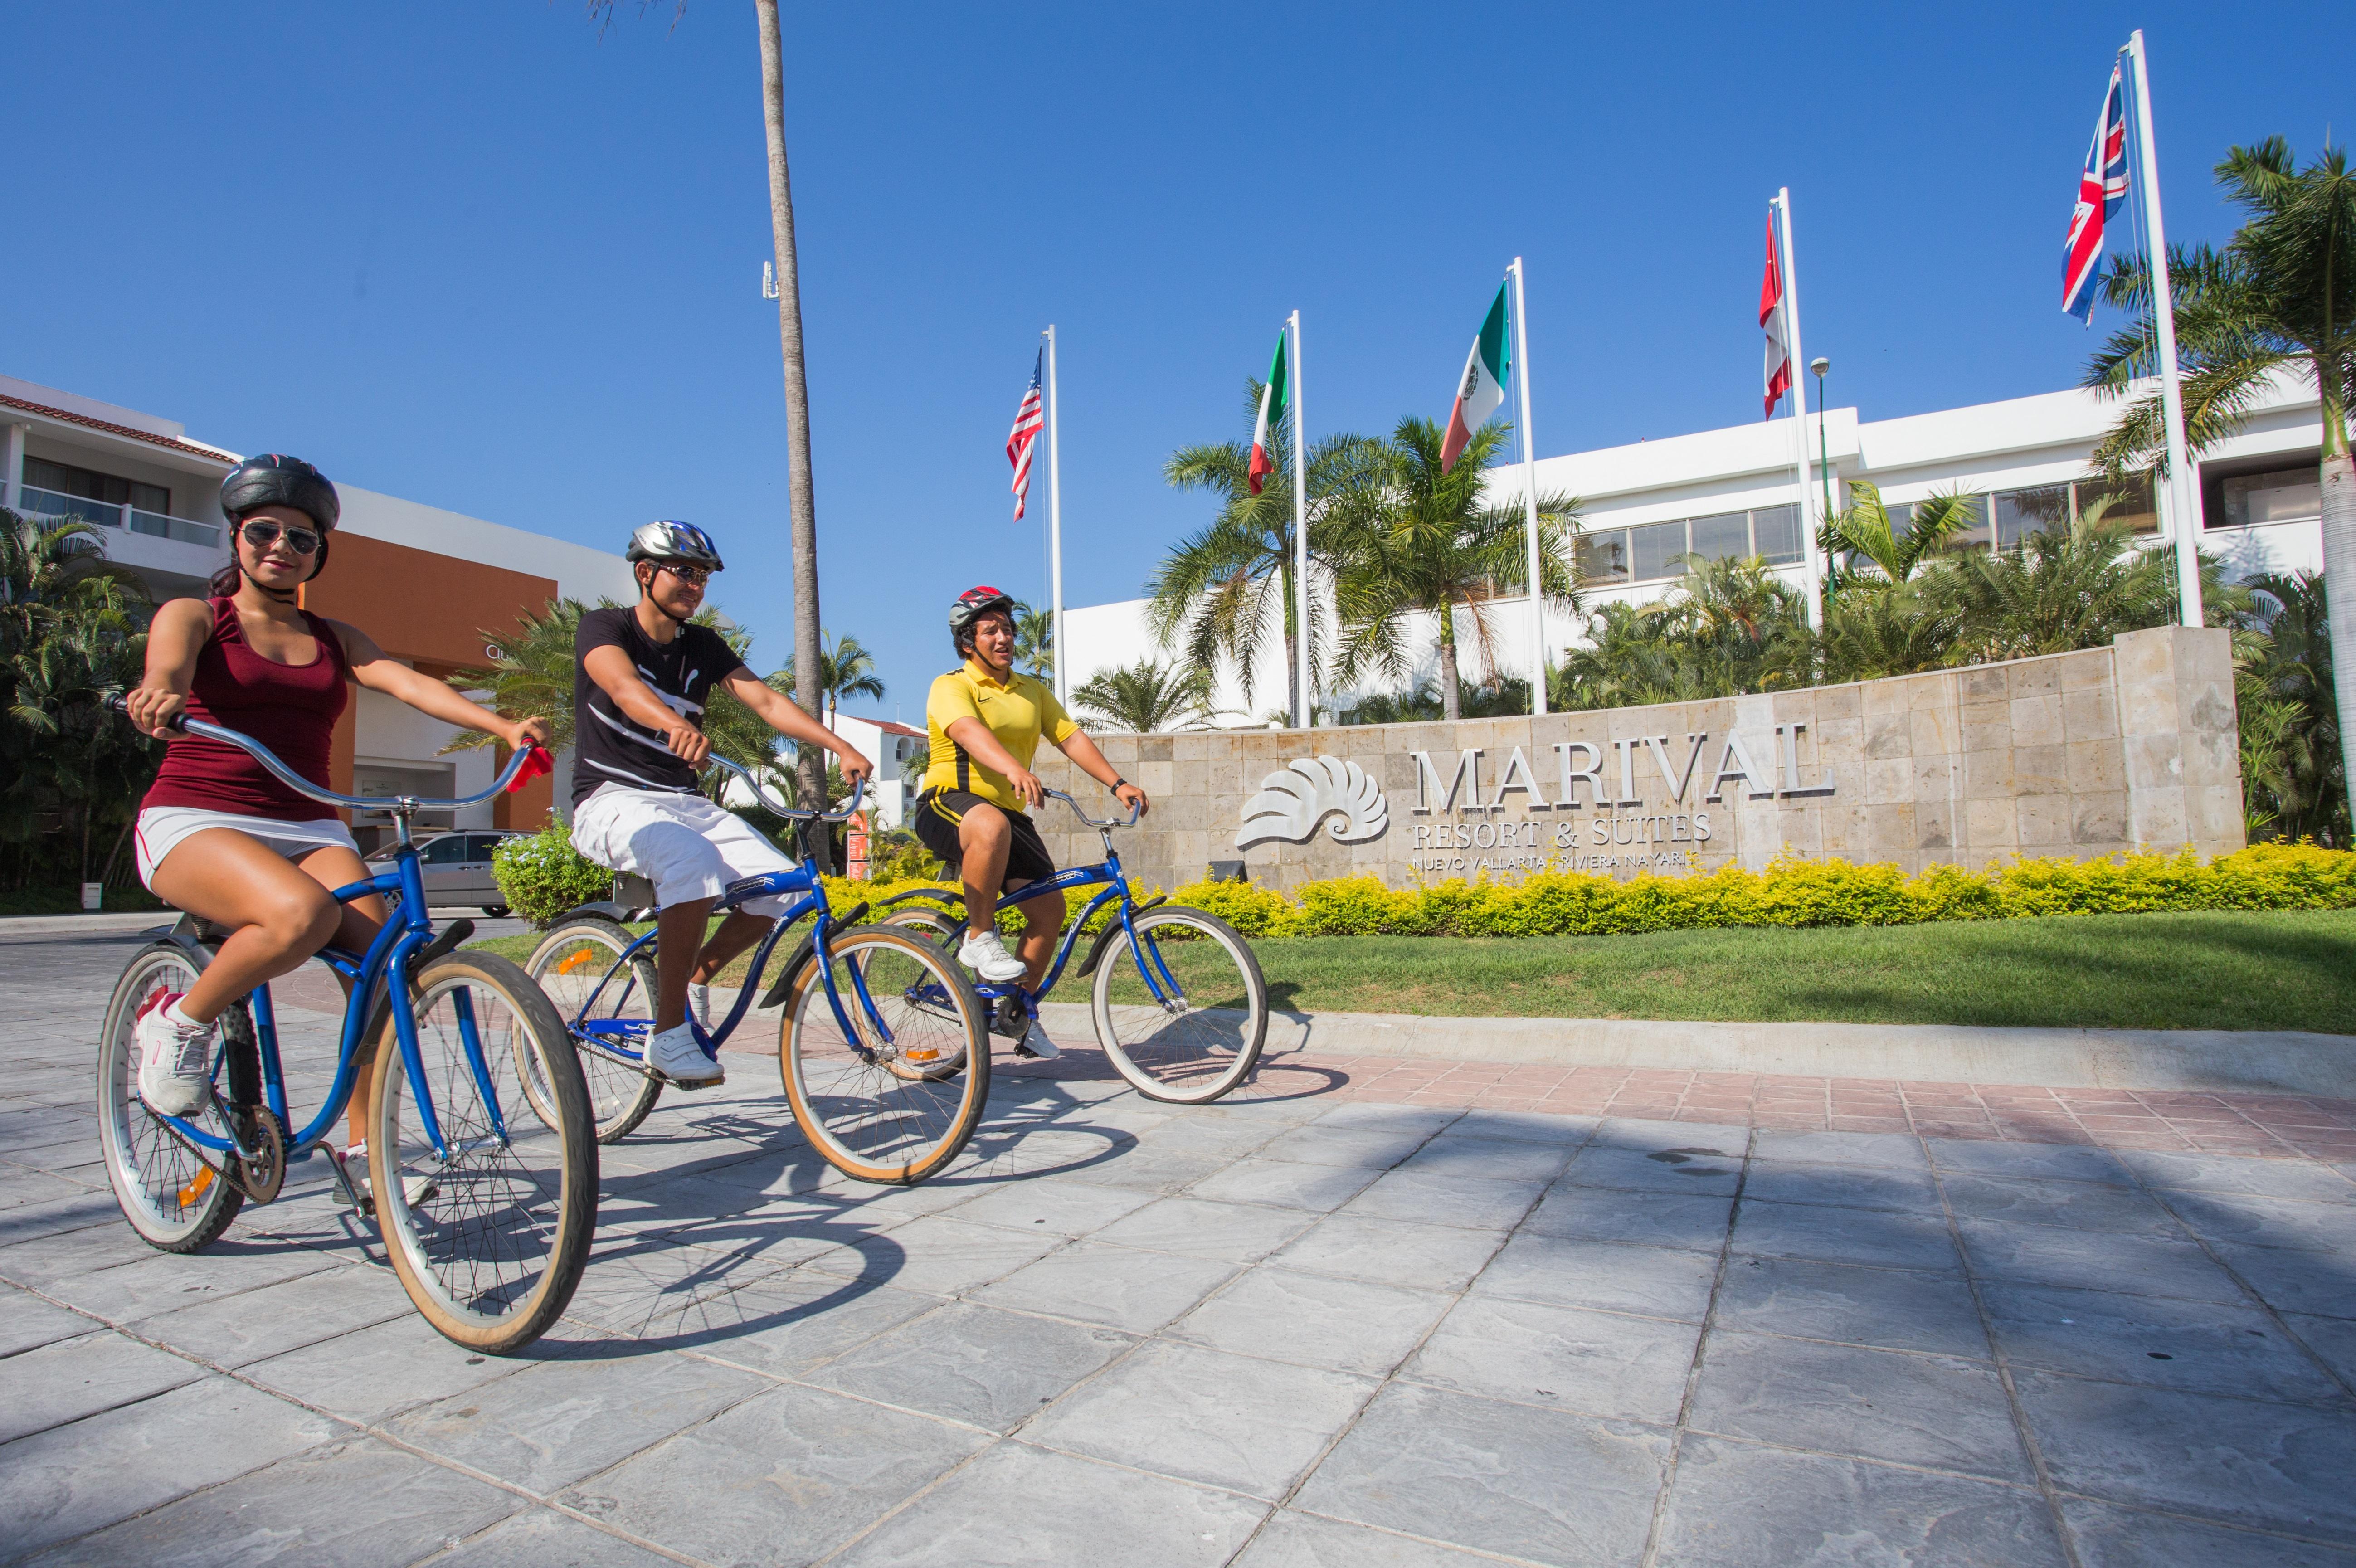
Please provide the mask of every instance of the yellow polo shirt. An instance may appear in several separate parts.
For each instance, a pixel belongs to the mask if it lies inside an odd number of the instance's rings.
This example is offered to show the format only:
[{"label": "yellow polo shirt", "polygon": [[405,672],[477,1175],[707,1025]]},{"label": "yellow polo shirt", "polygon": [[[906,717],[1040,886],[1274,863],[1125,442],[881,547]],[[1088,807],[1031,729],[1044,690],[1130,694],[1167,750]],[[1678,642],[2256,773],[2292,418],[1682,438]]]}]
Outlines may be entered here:
[{"label": "yellow polo shirt", "polygon": [[1045,682],[1013,671],[1002,683],[978,660],[969,660],[956,670],[935,678],[926,704],[929,748],[924,788],[964,790],[1015,813],[1027,809],[1005,776],[983,766],[949,737],[947,726],[961,718],[979,718],[1025,768],[1030,766],[1042,736],[1058,746],[1079,729]]}]

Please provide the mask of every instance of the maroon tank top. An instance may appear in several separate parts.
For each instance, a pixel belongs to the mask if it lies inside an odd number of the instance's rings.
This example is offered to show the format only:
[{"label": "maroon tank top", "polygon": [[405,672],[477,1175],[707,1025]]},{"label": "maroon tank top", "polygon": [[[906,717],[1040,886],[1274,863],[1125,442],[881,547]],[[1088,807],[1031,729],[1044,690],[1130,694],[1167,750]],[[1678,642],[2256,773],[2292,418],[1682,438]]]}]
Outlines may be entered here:
[{"label": "maroon tank top", "polygon": [[[232,598],[213,597],[213,630],[198,654],[186,714],[251,736],[265,746],[301,777],[323,789],[330,788],[330,762],[334,728],[347,703],[348,662],[338,639],[325,618],[302,611],[319,649],[319,656],[307,665],[291,666],[264,658],[247,644]],[[173,737],[156,779],[143,800],[143,807],[187,807],[294,822],[317,821],[334,816],[336,809],[301,795],[280,782],[246,753],[226,743],[193,736]]]}]

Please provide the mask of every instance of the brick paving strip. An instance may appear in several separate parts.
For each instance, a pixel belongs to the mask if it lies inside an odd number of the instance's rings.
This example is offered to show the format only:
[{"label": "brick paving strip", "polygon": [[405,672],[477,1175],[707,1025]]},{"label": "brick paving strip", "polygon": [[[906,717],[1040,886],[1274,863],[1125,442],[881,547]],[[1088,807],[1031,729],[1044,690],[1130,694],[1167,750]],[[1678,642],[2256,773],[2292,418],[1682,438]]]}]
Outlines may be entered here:
[{"label": "brick paving strip", "polygon": [[95,1159],[87,1042],[131,940],[0,940],[0,1563],[334,1562],[347,1564],[752,1563],[1467,1568],[1484,1563],[1687,1567],[1813,1562],[2356,1564],[2356,1176],[2347,1102],[2295,1096],[2153,1094],[1284,1055],[1222,1105],[1172,1108],[1129,1092],[1093,1047],[1043,1064],[999,1058],[984,1126],[945,1177],[905,1191],[842,1183],[801,1144],[762,1052],[732,1052],[725,1089],[666,1098],[631,1138],[603,1151],[598,1250],[566,1321],[524,1359],[468,1357],[411,1313],[368,1230],[334,1207],[313,1163],[202,1256],[155,1254],[122,1224]]}]

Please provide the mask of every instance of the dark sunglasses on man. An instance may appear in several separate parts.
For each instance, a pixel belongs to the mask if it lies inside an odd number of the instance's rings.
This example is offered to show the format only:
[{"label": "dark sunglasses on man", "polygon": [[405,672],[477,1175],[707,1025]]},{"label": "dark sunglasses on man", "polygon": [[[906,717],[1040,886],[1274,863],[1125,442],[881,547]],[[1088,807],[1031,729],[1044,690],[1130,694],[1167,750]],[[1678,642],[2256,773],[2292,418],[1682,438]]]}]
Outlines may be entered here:
[{"label": "dark sunglasses on man", "polygon": [[708,568],[691,565],[682,565],[665,562],[659,564],[661,569],[672,575],[684,585],[692,587],[701,588],[706,585],[711,574]]},{"label": "dark sunglasses on man", "polygon": [[288,548],[297,554],[306,556],[316,553],[322,537],[316,531],[265,521],[248,521],[241,525],[241,535],[246,542],[258,550],[265,550],[284,537]]}]

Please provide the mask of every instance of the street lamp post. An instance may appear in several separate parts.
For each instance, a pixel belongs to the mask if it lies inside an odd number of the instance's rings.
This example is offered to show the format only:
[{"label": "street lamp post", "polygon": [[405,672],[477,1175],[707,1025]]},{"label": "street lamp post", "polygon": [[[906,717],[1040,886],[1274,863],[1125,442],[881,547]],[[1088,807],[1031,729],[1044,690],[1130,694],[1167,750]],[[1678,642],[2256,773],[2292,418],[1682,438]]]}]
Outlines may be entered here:
[{"label": "street lamp post", "polygon": [[1825,498],[1825,516],[1828,521],[1833,513],[1830,480],[1831,476],[1826,446],[1825,385],[1830,364],[1828,357],[1818,356],[1812,360],[1810,368],[1818,381],[1817,409],[1819,426],[1820,463],[1822,469]]}]

